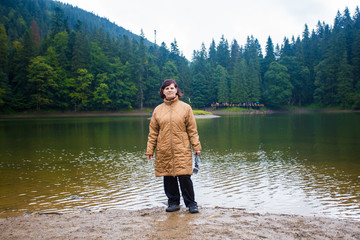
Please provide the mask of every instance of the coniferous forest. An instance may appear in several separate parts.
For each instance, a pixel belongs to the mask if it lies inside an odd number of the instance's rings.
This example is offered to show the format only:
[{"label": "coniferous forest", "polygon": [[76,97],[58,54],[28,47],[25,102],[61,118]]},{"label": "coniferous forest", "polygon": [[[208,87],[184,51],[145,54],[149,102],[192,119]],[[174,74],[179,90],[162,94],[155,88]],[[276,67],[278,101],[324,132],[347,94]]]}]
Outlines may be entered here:
[{"label": "coniferous forest", "polygon": [[230,42],[223,37],[209,46],[202,45],[201,49],[194,51],[191,61],[187,60],[181,53],[175,40],[169,47],[164,43],[158,45],[147,40],[143,34],[137,35],[118,26],[105,19],[72,6],[49,0],[0,0],[0,112],[40,111],[116,111],[120,110],[152,108],[161,102],[157,91],[164,79],[173,78],[178,82],[184,94],[184,100],[196,108],[205,108],[214,103],[232,103],[259,102],[272,109],[294,106],[301,107],[312,105],[324,108],[360,109],[360,12],[358,7],[352,16],[348,8],[342,12],[338,12],[332,24],[319,21],[315,30],[310,30],[305,23],[304,31],[298,37],[284,38],[283,43],[275,46],[270,36],[263,51],[257,39],[250,35],[243,47],[234,39]]}]

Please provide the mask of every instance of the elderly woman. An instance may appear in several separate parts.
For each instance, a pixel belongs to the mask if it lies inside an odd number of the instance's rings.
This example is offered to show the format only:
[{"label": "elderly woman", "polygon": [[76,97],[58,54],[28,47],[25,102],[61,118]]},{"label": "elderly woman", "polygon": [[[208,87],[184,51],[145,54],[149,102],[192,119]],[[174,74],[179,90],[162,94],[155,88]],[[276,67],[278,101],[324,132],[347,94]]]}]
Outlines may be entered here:
[{"label": "elderly woman", "polygon": [[198,207],[195,199],[193,185],[191,178],[192,172],[192,159],[191,144],[195,155],[200,154],[201,148],[196,123],[191,106],[179,100],[183,95],[178,87],[177,83],[171,79],[167,79],[163,83],[160,89],[160,97],[165,101],[157,106],[153,112],[149,127],[149,132],[147,146],[147,158],[151,161],[156,147],[155,171],[155,175],[159,177],[163,176],[164,187],[165,193],[168,199],[168,206],[166,209],[167,212],[172,212],[180,210],[180,195],[178,183],[180,183],[180,187],[184,202],[190,213],[198,213]]}]

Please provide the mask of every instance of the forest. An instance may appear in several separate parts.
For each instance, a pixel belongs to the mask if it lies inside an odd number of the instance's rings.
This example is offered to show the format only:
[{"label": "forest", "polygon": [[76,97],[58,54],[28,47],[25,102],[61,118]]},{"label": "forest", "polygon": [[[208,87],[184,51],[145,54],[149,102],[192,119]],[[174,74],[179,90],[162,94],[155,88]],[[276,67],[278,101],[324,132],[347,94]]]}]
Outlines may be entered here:
[{"label": "forest", "polygon": [[142,32],[137,35],[104,19],[73,6],[50,0],[0,0],[0,113],[35,111],[113,111],[152,108],[161,102],[158,92],[162,82],[166,79],[171,78],[177,81],[184,95],[183,101],[190,103],[194,108],[203,109],[215,103],[227,103],[231,104],[260,102],[270,109],[287,109],[291,107],[304,107],[315,106],[319,108],[360,109],[360,12],[358,6],[352,16],[348,8],[336,15],[332,25],[318,21],[316,29],[310,30],[304,23],[304,30],[298,37],[284,38],[283,43],[274,45],[270,36],[263,51],[257,39],[250,35],[243,47],[233,38],[230,43],[224,36],[215,43],[214,39],[209,46],[202,45],[201,49],[194,51],[191,61],[185,58],[178,46],[175,38],[168,48],[164,42],[158,45],[147,40]]}]

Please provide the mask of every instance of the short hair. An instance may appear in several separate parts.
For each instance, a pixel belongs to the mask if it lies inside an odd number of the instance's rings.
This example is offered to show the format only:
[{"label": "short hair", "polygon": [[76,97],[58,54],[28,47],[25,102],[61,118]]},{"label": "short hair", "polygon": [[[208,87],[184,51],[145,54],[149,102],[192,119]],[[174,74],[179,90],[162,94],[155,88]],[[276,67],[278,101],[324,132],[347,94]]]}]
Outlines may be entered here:
[{"label": "short hair", "polygon": [[163,90],[168,86],[172,84],[174,84],[174,85],[177,90],[178,99],[179,97],[180,99],[183,95],[183,93],[181,91],[178,87],[178,85],[175,80],[171,79],[166,79],[162,84],[162,85],[159,92],[161,98],[164,99],[167,97],[164,95]]}]

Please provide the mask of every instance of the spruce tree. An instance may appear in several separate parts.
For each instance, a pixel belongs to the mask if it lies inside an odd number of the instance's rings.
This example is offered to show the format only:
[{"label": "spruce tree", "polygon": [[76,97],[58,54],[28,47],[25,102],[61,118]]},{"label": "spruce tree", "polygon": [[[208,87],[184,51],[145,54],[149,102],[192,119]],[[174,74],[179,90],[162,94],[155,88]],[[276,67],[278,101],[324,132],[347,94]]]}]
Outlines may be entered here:
[{"label": "spruce tree", "polygon": [[265,85],[264,98],[265,104],[274,108],[278,108],[288,104],[291,99],[292,91],[293,87],[290,81],[290,76],[287,71],[287,68],[277,62],[271,62],[269,69],[265,74],[264,79]]},{"label": "spruce tree", "polygon": [[44,57],[40,56],[33,59],[30,64],[28,68],[28,78],[31,97],[31,104],[36,106],[36,110],[39,111],[42,106],[50,105],[53,101],[54,94],[58,85],[57,86],[56,81],[57,75],[53,68],[46,63]]},{"label": "spruce tree", "polygon": [[10,96],[10,89],[8,83],[8,39],[5,28],[3,24],[0,24],[0,106],[4,105],[6,98],[7,95]]},{"label": "spruce tree", "polygon": [[226,70],[223,66],[219,65],[218,65],[216,69],[214,79],[215,77],[217,84],[218,82],[218,102],[221,103],[229,103],[230,98],[229,97],[229,91],[228,74]]},{"label": "spruce tree", "polygon": [[230,66],[230,53],[228,41],[222,36],[220,41],[217,47],[217,50],[216,54],[217,58],[217,64],[221,65],[223,67],[227,70],[229,70]]},{"label": "spruce tree", "polygon": [[243,59],[235,65],[231,80],[230,97],[230,102],[235,103],[241,103],[248,102],[248,98],[249,88],[248,90],[247,68],[246,64],[245,59]]}]

